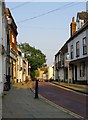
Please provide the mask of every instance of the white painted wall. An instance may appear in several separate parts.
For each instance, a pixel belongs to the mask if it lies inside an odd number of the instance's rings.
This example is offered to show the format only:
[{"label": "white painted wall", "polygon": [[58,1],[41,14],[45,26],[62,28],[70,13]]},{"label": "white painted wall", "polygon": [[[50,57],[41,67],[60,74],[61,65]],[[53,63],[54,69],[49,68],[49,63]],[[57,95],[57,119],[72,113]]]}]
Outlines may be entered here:
[{"label": "white painted wall", "polygon": [[50,66],[48,69],[48,79],[52,78],[53,80],[53,66]]},{"label": "white painted wall", "polygon": [[70,81],[68,82],[72,83],[72,69],[70,67],[69,74],[69,79]]},{"label": "white painted wall", "polygon": [[[8,73],[8,66],[6,66],[7,62],[6,60],[7,56],[7,52],[6,54],[7,50],[7,30],[6,32],[7,27],[7,23],[5,13],[5,6],[3,6],[3,10],[2,23],[2,43],[4,47],[5,51],[5,52],[2,57],[2,61],[3,61],[2,65],[3,79],[3,86],[5,81],[5,76],[7,73],[6,72],[6,68]],[[4,76],[4,74],[5,74],[5,75]]]},{"label": "white painted wall", "polygon": [[86,61],[86,75],[87,85],[88,83],[88,61]]},{"label": "white painted wall", "polygon": [[[23,60],[25,60],[26,63],[23,62],[23,63],[22,67],[23,65],[22,69],[23,67],[22,76],[22,81],[25,81],[26,80],[26,76],[28,76],[28,62],[24,57]],[[24,74],[23,72],[25,67],[26,70]]]},{"label": "white painted wall", "polygon": [[[86,35],[86,31],[83,32],[76,37],[71,41],[68,43],[68,51],[70,55],[70,46],[73,45],[74,53],[74,58],[70,60],[72,61],[86,57],[87,57],[87,55],[83,55],[83,41],[82,41],[85,36],[86,38],[87,33]],[[80,48],[80,56],[78,57],[76,57],[76,44],[79,40]],[[70,56],[71,58],[71,55]]]},{"label": "white painted wall", "polygon": [[[61,58],[57,56],[59,55],[55,56],[55,67],[54,76],[54,80],[58,79],[59,73],[58,69],[57,71],[56,68],[56,62],[57,64],[60,59]],[[58,60],[58,58],[59,58],[59,59]]]},{"label": "white painted wall", "polygon": [[84,20],[79,19],[79,22],[77,22],[77,32],[84,24]]},{"label": "white painted wall", "polygon": [[64,80],[64,69],[62,67],[59,71],[59,74],[60,80]]},{"label": "white painted wall", "polygon": [[[3,79],[2,66],[2,61],[1,48],[0,50],[0,95],[3,91],[3,84],[2,81],[3,83]],[[0,0],[0,46],[2,46],[2,2]]]},{"label": "white painted wall", "polygon": [[58,79],[58,78],[59,74],[58,76],[59,73],[56,69],[55,71],[55,80]]},{"label": "white painted wall", "polygon": [[28,61],[26,61],[26,76],[28,76]]},{"label": "white painted wall", "polygon": [[23,63],[22,58],[21,56],[18,56],[17,65],[17,76],[18,82],[22,82],[22,69],[20,72],[20,67],[22,67],[22,61]]},{"label": "white painted wall", "polygon": [[[78,59],[81,59],[86,57],[88,57],[88,46],[87,46],[87,54],[86,55],[83,55],[83,39],[85,37],[87,38],[87,45],[88,45],[88,30],[86,30],[83,32],[76,37],[73,40],[68,43],[68,52],[69,52],[69,54],[70,54],[70,46],[73,45],[73,48],[74,50],[73,51],[74,51],[74,58],[73,59],[70,59],[71,61],[78,60]],[[77,65],[77,79],[79,81],[79,80],[87,80],[88,78],[87,72],[88,72],[87,68],[88,69],[87,67],[88,67],[87,65],[87,63],[85,64],[85,76],[84,77],[80,77],[80,63],[79,62],[76,64]],[[80,56],[79,57],[76,57],[76,44],[79,41],[79,46],[80,46]],[[74,70],[74,78],[75,78],[75,70]],[[70,57],[72,56],[70,55]],[[86,61],[85,62],[86,62]],[[70,70],[71,71],[71,70]],[[71,73],[70,74],[71,74]]]},{"label": "white painted wall", "polygon": [[[87,85],[88,83],[88,61],[86,61],[86,72],[87,74],[86,73]],[[88,44],[88,28],[86,31],[87,42],[87,46]],[[88,10],[88,0],[87,2],[87,12]],[[87,48],[87,54],[88,52],[88,47]],[[88,54],[87,55],[88,57]]]},{"label": "white painted wall", "polygon": [[56,56],[56,64],[58,61],[58,56]]}]

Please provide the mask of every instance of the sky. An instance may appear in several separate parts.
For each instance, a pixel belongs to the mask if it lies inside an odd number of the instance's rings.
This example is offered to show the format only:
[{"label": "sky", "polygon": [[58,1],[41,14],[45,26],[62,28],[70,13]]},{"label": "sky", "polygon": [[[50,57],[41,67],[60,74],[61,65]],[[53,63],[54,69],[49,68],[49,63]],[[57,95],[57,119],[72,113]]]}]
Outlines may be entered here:
[{"label": "sky", "polygon": [[18,33],[17,41],[20,43],[22,42],[23,43],[25,42],[30,44],[31,46],[41,50],[46,56],[47,62],[46,62],[48,66],[54,64],[54,59],[55,55],[68,39],[69,39],[70,35],[70,24],[73,16],[74,17],[76,21],[77,13],[78,12],[85,11],[86,9],[86,2],[24,2],[6,2],[6,7],[10,8],[10,10],[18,28],[17,27]]}]

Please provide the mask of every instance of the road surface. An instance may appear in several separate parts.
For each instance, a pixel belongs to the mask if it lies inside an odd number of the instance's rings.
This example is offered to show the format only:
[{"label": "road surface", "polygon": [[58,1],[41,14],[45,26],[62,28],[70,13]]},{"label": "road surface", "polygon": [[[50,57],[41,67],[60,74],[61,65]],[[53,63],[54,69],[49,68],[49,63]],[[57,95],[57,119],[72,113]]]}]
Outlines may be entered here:
[{"label": "road surface", "polygon": [[69,90],[60,87],[56,87],[58,86],[52,84],[49,82],[39,82],[39,94],[42,95],[42,96],[56,104],[61,106],[81,116],[85,118],[88,118],[87,114],[88,112],[88,107],[87,98],[88,96],[82,94]]}]

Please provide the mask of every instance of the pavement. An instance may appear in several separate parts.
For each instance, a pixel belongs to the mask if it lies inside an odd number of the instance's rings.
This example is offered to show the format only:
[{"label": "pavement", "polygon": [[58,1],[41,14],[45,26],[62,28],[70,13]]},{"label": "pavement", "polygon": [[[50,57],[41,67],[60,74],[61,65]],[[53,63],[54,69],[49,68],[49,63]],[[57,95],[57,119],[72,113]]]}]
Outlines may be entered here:
[{"label": "pavement", "polygon": [[68,83],[70,84],[62,82],[57,82],[53,81],[50,83],[52,83],[56,85],[60,86],[64,88],[67,88],[74,91],[88,95],[88,85],[74,84]]},{"label": "pavement", "polygon": [[65,111],[61,109],[60,108],[60,107],[53,106],[53,105],[40,97],[37,99],[34,98],[34,94],[32,90],[31,90],[34,83],[32,82],[26,84],[18,83],[12,86],[10,91],[6,92],[4,92],[2,102],[2,114],[3,118],[61,118],[59,119],[64,118],[66,119],[70,118],[74,118],[72,119],[76,120],[76,116],[75,118],[74,115],[67,111]]}]

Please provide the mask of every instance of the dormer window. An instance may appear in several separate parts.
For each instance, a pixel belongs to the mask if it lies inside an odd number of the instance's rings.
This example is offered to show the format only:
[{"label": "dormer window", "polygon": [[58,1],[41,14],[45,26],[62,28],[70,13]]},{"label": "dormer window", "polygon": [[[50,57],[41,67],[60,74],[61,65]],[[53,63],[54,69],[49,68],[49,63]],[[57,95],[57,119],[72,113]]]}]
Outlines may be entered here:
[{"label": "dormer window", "polygon": [[83,12],[78,12],[77,15],[77,21],[76,19],[77,23],[77,30],[79,30],[84,24],[87,20],[88,12],[82,11]]},{"label": "dormer window", "polygon": [[81,20],[81,28],[84,24],[84,20]]}]

